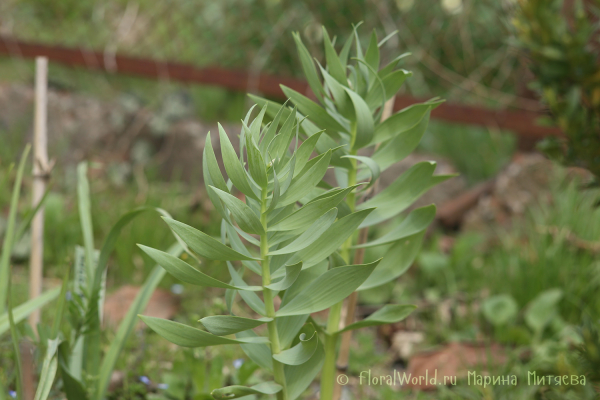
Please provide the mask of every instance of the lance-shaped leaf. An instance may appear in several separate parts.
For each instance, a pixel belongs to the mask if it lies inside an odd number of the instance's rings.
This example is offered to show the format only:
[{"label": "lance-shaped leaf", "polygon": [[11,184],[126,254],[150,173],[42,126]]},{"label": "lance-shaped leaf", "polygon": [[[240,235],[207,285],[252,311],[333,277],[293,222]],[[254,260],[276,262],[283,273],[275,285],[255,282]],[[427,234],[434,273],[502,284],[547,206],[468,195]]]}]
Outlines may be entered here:
[{"label": "lance-shaped leaf", "polygon": [[403,159],[407,156],[416,148],[424,134],[428,125],[429,119],[429,113],[428,111],[418,124],[407,130],[398,134],[396,137],[383,143],[381,147],[373,154],[372,158],[375,160],[382,170],[386,169],[390,166]]},{"label": "lance-shaped leaf", "polygon": [[[280,106],[275,115],[272,122],[269,126],[267,130],[259,144],[259,148],[263,154],[263,158],[267,159],[268,157],[267,150],[269,145],[275,136],[277,131],[279,127],[279,124],[283,114],[286,112],[289,114],[291,112],[286,108],[287,100],[284,104]],[[269,113],[270,106],[270,102],[265,102],[263,107],[266,107],[267,113]]]},{"label": "lance-shaped leaf", "polygon": [[[13,309],[13,316],[16,324],[28,317],[33,311],[40,308],[49,302],[55,299],[60,294],[61,288],[57,287],[46,291],[39,296],[29,300],[18,306]],[[0,336],[10,329],[8,313],[0,314]]]},{"label": "lance-shaped leaf", "polygon": [[379,69],[380,59],[379,47],[377,37],[375,30],[373,30],[368,48],[367,48],[364,59],[366,63],[370,66],[372,70],[376,71]]},{"label": "lance-shaped leaf", "polygon": [[251,125],[250,126],[250,132],[255,142],[258,142],[260,138],[260,133],[263,119],[266,111],[267,105],[264,105],[259,114],[253,121]]},{"label": "lance-shaped leaf", "polygon": [[255,142],[253,137],[247,137],[246,142],[246,146],[248,158],[248,169],[251,176],[254,181],[262,188],[266,187],[268,182],[267,178],[266,169],[266,165],[263,157]]},{"label": "lance-shaped leaf", "polygon": [[[383,91],[385,88],[385,99],[386,101],[393,97],[399,90],[408,77],[412,76],[412,72],[401,69],[401,70],[394,71],[387,75],[381,78],[381,85],[375,84],[370,88],[365,98],[365,101],[371,110],[374,110],[380,106],[384,95]],[[378,127],[375,131],[377,132]]]},{"label": "lance-shaped leaf", "polygon": [[331,149],[328,152],[322,155],[320,159],[305,172],[292,180],[290,186],[280,198],[279,203],[279,207],[294,203],[306,195],[321,181],[327,170],[331,156]]},{"label": "lance-shaped leaf", "polygon": [[[253,257],[249,251],[245,246],[240,238],[240,236],[234,226],[230,224],[223,220],[221,226],[221,230],[222,234],[226,234],[231,246],[234,250],[239,252],[249,257]],[[241,263],[249,269],[257,274],[261,274],[262,269],[258,262],[254,260],[249,261],[245,260]],[[223,238],[221,242],[226,242]]]},{"label": "lance-shaped leaf", "polygon": [[[277,176],[277,174],[275,170],[273,170],[273,189],[271,199],[267,210],[267,214],[274,210],[278,203],[281,192],[281,190]],[[264,233],[264,228],[263,231]]]},{"label": "lance-shaped leaf", "polygon": [[140,318],[153,330],[161,336],[171,342],[179,346],[192,348],[231,344],[260,344],[269,343],[268,338],[264,337],[232,339],[214,335],[196,328],[169,320],[147,316],[139,315]]},{"label": "lance-shaped leaf", "polygon": [[272,283],[266,286],[268,288],[275,291],[282,291],[288,289],[296,280],[299,276],[302,269],[302,262],[292,265],[286,266],[285,271],[286,269],[286,274],[284,278],[278,282]]},{"label": "lance-shaped leaf", "polygon": [[377,287],[396,279],[408,270],[414,261],[421,247],[425,231],[423,231],[417,234],[401,240],[391,246],[384,255],[383,260],[364,283],[356,290],[360,291]]},{"label": "lance-shaped leaf", "polygon": [[285,121],[282,126],[278,134],[273,138],[271,142],[268,146],[268,150],[267,152],[272,158],[279,159],[283,158],[289,148],[295,132],[294,128],[297,122],[296,117],[297,113],[296,110],[296,106]]},{"label": "lance-shaped leaf", "polygon": [[253,258],[240,253],[226,246],[217,240],[206,234],[190,226],[169,218],[163,217],[165,221],[174,232],[188,245],[191,250],[204,257],[214,260],[261,260],[258,258]]},{"label": "lance-shaped leaf", "polygon": [[[246,355],[254,362],[262,368],[268,371],[272,371],[273,367],[272,362],[272,354],[269,346],[265,344],[240,344],[240,346]],[[259,336],[252,330],[242,331],[243,332],[236,333],[236,338],[240,339],[255,338]]]},{"label": "lance-shaped leaf", "polygon": [[299,111],[310,119],[316,125],[325,130],[326,134],[335,139],[340,137],[338,132],[348,132],[346,128],[340,124],[337,120],[327,113],[327,111],[311,100],[299,93],[283,85],[280,85],[284,94],[292,100],[297,106]]},{"label": "lance-shaped leaf", "polygon": [[227,186],[219,168],[217,160],[212,146],[212,142],[210,132],[208,132],[205,140],[205,144],[203,158],[206,158],[206,165],[208,169],[209,174],[214,186],[220,189],[220,190],[228,192]]},{"label": "lance-shaped leaf", "polygon": [[379,69],[378,75],[382,78],[390,74],[395,68],[398,65],[399,61],[411,55],[409,51],[398,56],[387,64],[387,65],[380,70]]},{"label": "lance-shaped leaf", "polygon": [[432,109],[432,105],[427,103],[423,103],[410,106],[393,115],[380,124],[375,130],[373,137],[370,144],[380,143],[393,138],[399,134],[412,128],[420,122]]},{"label": "lance-shaped leaf", "polygon": [[276,394],[282,390],[282,386],[272,381],[270,382],[264,382],[250,387],[235,385],[213,390],[211,393],[212,397],[217,400],[233,399],[253,395],[272,395]]},{"label": "lance-shaped leaf", "polygon": [[358,149],[364,147],[370,143],[374,134],[374,120],[371,111],[369,107],[360,95],[348,88],[344,88],[349,96],[354,106],[356,127],[356,135],[353,139],[352,144],[352,149]]},{"label": "lance-shaped leaf", "polygon": [[295,253],[304,249],[320,238],[323,234],[334,222],[338,212],[337,208],[333,208],[320,217],[303,233],[291,243],[281,249],[269,252],[269,255],[275,255]]},{"label": "lance-shaped leaf", "polygon": [[396,323],[406,318],[417,307],[413,305],[391,305],[389,304],[384,306],[365,319],[351,324],[342,329],[339,333],[351,330],[359,329],[365,327]]},{"label": "lance-shaped leaf", "polygon": [[252,189],[246,175],[246,172],[239,159],[235,150],[222,126],[219,123],[219,131],[222,157],[225,168],[229,178],[236,188],[247,196],[257,199],[256,195]]},{"label": "lance-shaped leaf", "polygon": [[[265,305],[261,299],[254,293],[250,291],[240,291],[239,293],[242,298],[250,308],[262,316],[266,316],[266,310]],[[238,286],[247,286],[246,283],[238,273],[231,263],[227,262],[228,269],[230,274],[232,278],[233,283]]]},{"label": "lance-shaped leaf", "polygon": [[304,230],[320,217],[322,215],[332,208],[336,207],[345,198],[348,193],[358,186],[357,185],[343,189],[337,189],[327,196],[320,198],[313,199],[297,211],[275,223],[267,229],[269,231]]},{"label": "lance-shaped leaf", "polygon": [[218,316],[211,316],[200,319],[200,321],[205,328],[211,333],[218,336],[224,336],[255,328],[265,323],[272,321],[272,318],[267,318],[253,319],[230,315],[220,315]]},{"label": "lance-shaped leaf", "polygon": [[363,191],[373,186],[376,181],[380,175],[380,169],[378,165],[372,158],[364,156],[347,155],[342,158],[352,158],[362,162],[367,167],[370,172],[371,177],[368,185],[361,189]]},{"label": "lance-shaped leaf", "polygon": [[347,81],[345,67],[342,63],[332,44],[328,34],[325,28],[326,27],[322,27],[323,33],[323,37],[326,59],[327,66],[332,77],[336,79],[338,83],[347,86]]},{"label": "lance-shaped leaf", "polygon": [[183,260],[168,253],[142,245],[138,244],[138,247],[143,251],[170,274],[176,278],[184,282],[199,286],[210,287],[214,287],[228,289],[256,291],[262,290],[262,286],[233,286],[211,277],[199,271]]},{"label": "lance-shaped leaf", "polygon": [[286,264],[290,265],[303,260],[304,268],[312,266],[328,257],[342,245],[347,238],[351,236],[361,223],[374,209],[367,209],[350,214],[340,219],[330,226],[323,235],[329,240],[322,240],[314,242],[310,245],[293,256]]},{"label": "lance-shaped leaf", "polygon": [[42,367],[39,383],[35,395],[34,400],[46,400],[50,393],[58,367],[58,361],[57,350],[61,340],[59,339],[52,340],[48,340],[47,348]]},{"label": "lance-shaped leaf", "polygon": [[300,342],[295,346],[289,349],[283,351],[278,354],[273,354],[274,359],[286,365],[301,365],[308,361],[314,354],[318,346],[318,333],[313,329],[312,335],[308,336],[305,332],[300,335]]},{"label": "lance-shaped leaf", "polygon": [[288,303],[276,312],[277,317],[293,315],[309,314],[315,312],[321,311],[343,300],[358,288],[368,277],[373,271],[380,260],[367,264],[340,267],[329,270],[319,277],[307,288],[306,288],[296,296]]},{"label": "lance-shaped leaf", "polygon": [[324,355],[323,346],[319,344],[313,356],[306,362],[300,365],[285,365],[284,368],[285,377],[287,385],[286,389],[287,389],[288,400],[296,400],[308,387],[312,383],[316,376],[321,370],[324,360]]},{"label": "lance-shaped leaf", "polygon": [[316,70],[312,57],[309,52],[304,45],[298,33],[294,31],[293,36],[297,49],[302,68],[307,81],[310,87],[315,95],[318,99],[322,99],[323,93],[323,89]]},{"label": "lance-shaped leaf", "polygon": [[362,209],[373,207],[377,208],[361,225],[361,227],[370,226],[390,218],[398,214],[406,209],[426,191],[431,187],[431,178],[436,166],[435,162],[425,161],[416,164],[397,178],[394,182],[370,200],[360,204],[357,208]]},{"label": "lance-shaped leaf", "polygon": [[210,186],[208,190],[213,190],[216,194],[230,211],[240,228],[248,233],[261,235],[265,233],[264,229],[259,218],[250,207],[236,197],[215,187]]},{"label": "lance-shaped leaf", "polygon": [[[205,147],[203,152],[202,167],[202,171],[204,180],[204,184],[208,195],[211,202],[221,217],[231,223],[230,219],[229,214],[224,208],[222,203],[219,198],[214,191],[210,190],[210,186],[215,186],[215,182],[213,180],[211,176],[210,171],[208,164],[209,160],[206,147]],[[224,189],[228,190],[227,185]]]},{"label": "lance-shaped leaf", "polygon": [[415,234],[424,231],[435,218],[436,210],[435,205],[431,204],[431,205],[419,208],[414,210],[397,226],[380,238],[370,242],[361,245],[353,246],[358,248],[363,247],[371,247],[391,243]]},{"label": "lance-shaped leaf", "polygon": [[344,117],[348,119],[351,119],[354,113],[351,99],[348,95],[345,90],[347,87],[340,83],[334,78],[320,65],[319,65],[322,74],[326,85],[333,97],[334,102],[338,112]]},{"label": "lance-shaped leaf", "polygon": [[301,171],[302,171],[309,159],[313,151],[323,132],[324,131],[319,131],[305,140],[303,142],[298,148],[295,154],[296,159],[296,163],[294,169],[296,175]]}]

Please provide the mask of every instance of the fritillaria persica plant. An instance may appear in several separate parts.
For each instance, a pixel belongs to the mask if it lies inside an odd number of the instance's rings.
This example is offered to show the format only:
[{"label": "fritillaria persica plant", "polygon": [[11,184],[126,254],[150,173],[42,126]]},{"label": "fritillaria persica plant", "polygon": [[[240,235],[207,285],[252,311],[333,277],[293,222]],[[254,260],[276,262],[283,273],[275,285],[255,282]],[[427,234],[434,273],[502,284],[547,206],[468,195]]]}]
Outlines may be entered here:
[{"label": "fritillaria persica plant", "polygon": [[[230,315],[207,316],[199,320],[205,330],[163,319],[141,316],[148,326],[168,340],[180,346],[197,347],[238,344],[253,361],[272,375],[273,380],[250,387],[230,386],[212,392],[215,399],[230,399],[254,394],[273,395],[280,399],[297,399],[321,371],[321,400],[332,399],[335,374],[336,344],[341,333],[364,327],[396,322],[406,317],[415,306],[387,304],[366,319],[340,327],[340,318],[343,301],[357,291],[378,287],[398,278],[411,265],[420,247],[425,230],[436,214],[433,205],[414,210],[382,236],[365,243],[357,243],[355,232],[398,216],[426,191],[450,176],[433,176],[435,162],[418,163],[401,175],[389,186],[368,200],[360,202],[360,198],[370,192],[380,173],[412,152],[425,131],[431,109],[440,102],[432,101],[408,107],[380,123],[385,103],[395,94],[410,73],[396,67],[402,56],[380,69],[379,43],[374,33],[364,54],[357,36],[348,40],[339,55],[324,31],[326,66],[315,65],[299,37],[295,36],[303,69],[319,104],[288,88],[282,89],[296,106],[281,105],[253,96],[262,109],[251,121],[252,108],[243,122],[238,155],[224,129],[219,125],[221,157],[228,178],[223,177],[208,133],[203,156],[204,180],[210,200],[222,218],[221,237],[217,239],[182,222],[164,218],[171,229],[195,255],[206,259],[224,261],[231,277],[229,282],[219,281],[178,257],[141,245],[141,249],[173,276],[187,283],[223,289]],[[385,245],[384,258],[368,263],[353,259],[351,249]],[[310,315],[327,309],[329,313],[327,326],[320,326]],[[323,179],[329,167],[334,169],[337,187],[330,186]],[[233,306],[238,294],[248,308]],[[261,285],[251,285],[255,280],[251,275],[260,277]],[[353,43],[356,57],[348,60]]]}]

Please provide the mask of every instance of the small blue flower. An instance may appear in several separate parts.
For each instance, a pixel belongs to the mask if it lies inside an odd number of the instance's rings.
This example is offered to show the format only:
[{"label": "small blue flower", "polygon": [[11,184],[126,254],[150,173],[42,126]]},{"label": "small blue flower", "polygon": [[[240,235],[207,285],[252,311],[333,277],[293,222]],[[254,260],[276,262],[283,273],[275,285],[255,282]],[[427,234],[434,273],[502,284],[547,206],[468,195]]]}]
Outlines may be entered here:
[{"label": "small blue flower", "polygon": [[139,381],[145,384],[145,385],[149,385],[151,381],[150,380],[147,376],[140,376]]},{"label": "small blue flower", "polygon": [[245,360],[240,358],[233,361],[233,365],[235,369],[238,369],[243,365],[244,361]]},{"label": "small blue flower", "polygon": [[10,391],[8,392],[10,397],[12,398],[16,398],[17,396],[17,392],[12,390],[8,390]]},{"label": "small blue flower", "polygon": [[183,285],[179,284],[173,284],[171,287],[171,292],[177,295],[179,295],[183,293],[184,289]]},{"label": "small blue flower", "polygon": [[156,386],[160,389],[161,389],[165,390],[169,388],[169,384],[165,383],[161,383]]}]

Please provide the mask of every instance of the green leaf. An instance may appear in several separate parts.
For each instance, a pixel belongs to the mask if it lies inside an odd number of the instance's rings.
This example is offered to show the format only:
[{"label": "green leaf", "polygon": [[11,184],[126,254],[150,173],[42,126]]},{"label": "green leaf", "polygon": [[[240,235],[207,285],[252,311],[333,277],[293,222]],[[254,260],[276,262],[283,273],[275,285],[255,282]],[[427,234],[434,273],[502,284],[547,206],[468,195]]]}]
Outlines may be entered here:
[{"label": "green leaf", "polygon": [[397,305],[389,304],[383,306],[383,307],[365,319],[351,324],[338,332],[338,333],[358,329],[365,327],[382,325],[395,323],[404,319],[416,309],[416,306],[412,305]]},{"label": "green leaf", "polygon": [[304,45],[298,33],[294,32],[292,35],[296,44],[297,49],[302,68],[305,76],[310,87],[315,95],[317,99],[322,99],[323,91],[313,60],[309,52]]},{"label": "green leaf", "polygon": [[374,135],[370,144],[380,143],[393,138],[403,132],[407,131],[417,125],[431,110],[432,106],[426,103],[412,105],[391,116],[379,125],[375,130]]},{"label": "green leaf", "polygon": [[[286,107],[286,105],[289,100],[287,100],[284,104],[280,106],[275,115],[272,122],[269,126],[267,130],[259,144],[259,148],[263,156],[266,160],[268,157],[267,150],[269,145],[275,136],[281,119],[284,112],[291,113]],[[265,101],[263,107],[266,107],[267,113],[269,110],[272,102]]]},{"label": "green leaf", "polygon": [[328,152],[320,156],[319,160],[307,169],[305,173],[299,174],[296,178],[292,179],[290,186],[280,198],[279,201],[279,206],[282,207],[294,203],[307,195],[321,180],[327,171],[331,157],[331,149]]},{"label": "green leaf", "polygon": [[[39,296],[33,299],[31,299],[14,308],[13,313],[14,319],[16,324],[22,321],[30,315],[33,311],[38,309],[56,298],[60,294],[61,288],[57,287],[58,288],[51,289],[44,292]],[[7,311],[0,316],[0,336],[10,329],[9,317]]]},{"label": "green leaf", "polygon": [[323,67],[319,65],[322,74],[326,85],[333,97],[334,102],[337,108],[337,110],[344,118],[351,119],[354,113],[351,103],[351,101],[345,90],[347,87],[340,83],[327,72]]},{"label": "green leaf", "polygon": [[295,171],[296,176],[305,166],[314,150],[317,143],[322,135],[323,131],[319,131],[302,142],[295,154],[296,159],[296,163],[294,167],[296,172]]},{"label": "green leaf", "polygon": [[[239,293],[242,298],[250,308],[262,316],[266,316],[266,312],[265,305],[261,299],[254,293],[249,291],[240,291]],[[230,262],[227,262],[228,269],[233,283],[238,286],[247,286],[246,282],[242,278],[238,273]]]},{"label": "green leaf", "polygon": [[231,212],[235,220],[241,229],[248,233],[261,235],[265,233],[263,226],[259,218],[250,207],[236,197],[231,195],[228,193],[211,186],[209,190],[213,190],[223,202],[225,205]]},{"label": "green leaf", "polygon": [[377,267],[369,277],[356,291],[361,291],[377,287],[396,279],[408,270],[414,261],[421,247],[425,231],[400,240],[391,246],[384,255],[382,260]]},{"label": "green leaf", "polygon": [[315,280],[310,286],[306,288],[296,296],[288,303],[276,312],[277,317],[293,315],[308,314],[321,311],[343,300],[358,288],[368,277],[373,271],[380,260],[367,264],[340,267],[329,270]]},{"label": "green leaf", "polygon": [[320,238],[323,234],[335,221],[337,214],[337,208],[333,208],[320,217],[302,234],[290,244],[280,249],[274,251],[270,251],[268,255],[275,255],[295,253],[304,249]]},{"label": "green leaf", "polygon": [[373,30],[370,40],[370,42],[364,57],[365,62],[375,71],[379,71],[380,57],[378,42],[377,37],[375,30]]},{"label": "green leaf", "polygon": [[256,319],[246,318],[230,315],[221,315],[217,316],[211,316],[200,319],[200,321],[205,328],[211,333],[218,336],[224,336],[255,328],[268,322],[272,321],[272,318],[264,318]]},{"label": "green leaf", "polygon": [[508,294],[504,294],[500,295],[495,295],[484,300],[481,306],[481,309],[484,316],[489,322],[496,326],[505,325],[517,315],[518,311],[518,305],[512,296]]},{"label": "green leaf", "polygon": [[229,178],[235,187],[241,192],[247,196],[258,200],[258,198],[252,189],[248,180],[245,170],[237,156],[235,150],[222,126],[218,124],[219,129],[221,149],[224,166]]},{"label": "green leaf", "polygon": [[300,274],[302,267],[302,262],[296,264],[287,266],[285,267],[286,271],[285,277],[281,280],[275,283],[272,283],[265,286],[268,288],[275,291],[282,291],[288,289],[296,280]]},{"label": "green leaf", "polygon": [[309,338],[305,332],[300,335],[300,342],[295,346],[289,349],[281,351],[279,354],[273,354],[274,359],[286,365],[301,365],[308,361],[314,354],[317,349],[318,343],[318,335],[314,327],[312,334]]},{"label": "green leaf", "polygon": [[216,389],[211,392],[212,397],[217,400],[226,399],[233,399],[256,394],[263,395],[272,395],[282,391],[282,386],[272,381],[270,382],[266,382],[260,383],[251,387],[247,387],[238,385],[230,386],[219,389]]},{"label": "green leaf", "polygon": [[296,126],[297,121],[296,117],[297,113],[296,110],[296,106],[285,121],[281,129],[268,146],[268,151],[266,152],[276,159],[280,159],[284,157],[290,146],[292,140],[294,136],[294,126]]},{"label": "green leaf", "polygon": [[59,356],[59,363],[60,373],[63,385],[63,390],[67,399],[70,400],[85,400],[89,399],[87,391],[81,382],[71,375],[64,361],[60,359],[60,353]]},{"label": "green leaf", "polygon": [[[249,251],[245,246],[242,241],[237,231],[233,226],[222,220],[221,228],[221,232],[225,231],[228,239],[232,248],[237,251],[249,257],[253,257]],[[262,273],[262,269],[256,260],[248,261],[246,260],[241,263],[249,269],[259,275]]]},{"label": "green leaf", "polygon": [[18,205],[20,194],[22,178],[24,173],[25,165],[30,149],[30,145],[28,144],[22,154],[17,171],[15,182],[13,188],[9,210],[6,233],[5,232],[0,258],[0,315],[4,314],[8,298],[8,294],[10,271],[10,261],[15,241],[15,224]]},{"label": "green leaf", "polygon": [[313,356],[306,362],[300,365],[285,365],[284,368],[285,377],[287,385],[286,389],[287,389],[288,400],[295,400],[305,391],[314,380],[316,376],[321,370],[324,360],[324,353],[322,345],[319,344]]},{"label": "green leaf", "polygon": [[290,215],[282,219],[268,228],[268,231],[270,231],[304,230],[325,213],[335,207],[341,202],[342,202],[348,193],[358,186],[357,185],[343,189],[339,189],[332,193],[326,197],[314,199],[306,204],[301,208]]},{"label": "green leaf", "polygon": [[78,206],[81,228],[83,236],[85,253],[85,262],[87,274],[87,284],[88,290],[91,286],[96,267],[93,254],[95,250],[94,246],[93,229],[91,213],[91,206],[89,184],[87,177],[87,162],[80,162],[77,167],[77,190]]},{"label": "green leaf", "polygon": [[193,347],[191,348],[231,344],[255,344],[268,343],[268,339],[264,337],[237,339],[231,339],[218,336],[209,333],[180,323],[164,319],[140,315],[138,316],[153,330],[161,336],[174,344],[184,347]]},{"label": "green leaf", "polygon": [[558,288],[552,288],[541,293],[528,304],[524,317],[527,324],[537,335],[541,334],[544,329],[558,314],[558,310],[557,306],[563,295],[563,291]]},{"label": "green leaf", "polygon": [[345,88],[346,93],[348,94],[354,106],[356,127],[356,135],[353,139],[351,145],[353,150],[364,147],[370,143],[373,137],[375,128],[374,127],[374,120],[371,111],[369,107],[360,95],[348,88]]},{"label": "green leaf", "polygon": [[342,245],[347,238],[351,236],[361,223],[374,209],[367,209],[350,214],[338,220],[325,231],[323,237],[329,238],[329,240],[323,240],[314,242],[304,249],[294,254],[291,259],[286,263],[289,265],[294,264],[300,261],[304,262],[304,268],[307,268],[319,262],[328,257]]},{"label": "green leaf", "polygon": [[430,223],[434,220],[436,212],[436,207],[432,204],[427,206],[415,209],[399,224],[389,232],[380,238],[370,242],[360,245],[354,246],[355,248],[370,247],[391,243],[396,241],[426,230]]},{"label": "green leaf", "polygon": [[[272,354],[269,346],[265,344],[240,344],[240,346],[246,355],[254,362],[262,368],[268,371],[273,371],[272,358]],[[236,338],[240,339],[257,338],[258,336],[253,330],[241,331],[243,332],[236,333]]]},{"label": "green leaf", "polygon": [[46,400],[50,393],[58,367],[57,349],[61,341],[60,339],[48,339],[47,348],[43,363],[40,377],[35,395],[34,400]]},{"label": "green leaf", "polygon": [[400,133],[394,138],[383,143],[379,149],[373,154],[372,159],[375,160],[382,170],[386,169],[390,166],[400,161],[410,154],[418,145],[427,128],[429,120],[429,112],[427,112],[425,117],[415,126],[405,131]]},{"label": "green leaf", "polygon": [[322,28],[327,67],[329,70],[329,72],[334,79],[342,85],[347,86],[347,81],[345,67],[342,63],[335,50],[327,32],[324,26]]},{"label": "green leaf", "polygon": [[338,132],[348,132],[348,130],[337,121],[333,117],[327,113],[327,111],[311,100],[294,90],[282,85],[280,85],[284,94],[292,100],[297,106],[299,111],[310,119],[314,123],[322,129],[325,129],[325,133],[335,139],[340,137]]},{"label": "green leaf", "polygon": [[256,291],[262,290],[262,286],[233,286],[211,277],[199,271],[183,260],[168,253],[142,245],[138,244],[138,247],[143,251],[159,265],[176,278],[183,282],[199,286],[210,287],[214,287],[228,289]]},{"label": "green leaf", "polygon": [[407,52],[400,55],[390,62],[378,72],[379,76],[382,78],[388,75],[392,72],[399,62],[402,59],[412,54],[409,52]]},{"label": "green leaf", "polygon": [[376,182],[380,175],[380,169],[378,165],[372,158],[363,156],[347,155],[342,158],[352,158],[362,162],[367,167],[370,172],[371,177],[368,185],[362,188],[363,191],[371,187]]},{"label": "green leaf", "polygon": [[228,193],[229,191],[219,168],[217,160],[212,146],[212,142],[210,132],[208,132],[205,141],[204,153],[203,158],[206,158],[208,170],[212,181],[213,186],[217,187],[219,189]]},{"label": "green leaf", "polygon": [[[125,316],[121,322],[114,338],[111,340],[109,348],[104,357],[101,364],[98,379],[96,394],[95,398],[98,400],[103,400],[109,385],[113,370],[122,351],[137,322],[137,315],[145,309],[150,299],[152,294],[164,276],[166,271],[157,264],[151,272],[129,307]],[[168,253],[164,253],[171,257],[177,256],[181,254],[183,249],[179,243],[175,243],[168,249]],[[77,387],[73,387],[74,394],[81,393]],[[74,397],[75,400],[84,399],[81,397]],[[68,399],[73,400],[73,398]]]},{"label": "green leaf", "polygon": [[260,140],[260,135],[262,123],[267,107],[267,105],[264,105],[259,114],[253,121],[251,125],[250,126],[250,131],[253,138],[256,143]]},{"label": "green leaf", "polygon": [[202,256],[214,260],[261,260],[258,258],[253,258],[240,253],[226,246],[217,240],[206,234],[190,226],[169,218],[162,217],[169,226],[193,251]]},{"label": "green leaf", "polygon": [[424,193],[431,187],[430,181],[436,165],[435,162],[425,161],[416,164],[397,178],[394,182],[371,199],[359,205],[356,209],[364,209],[374,207],[378,208],[362,223],[361,228],[379,223],[396,215],[403,211],[407,208]]},{"label": "green leaf", "polygon": [[407,77],[413,76],[411,72],[404,70],[397,70],[381,78],[382,85],[375,84],[371,86],[364,100],[371,110],[377,109],[381,104],[384,95],[383,88],[385,88],[385,100],[388,100],[397,94]]},{"label": "green leaf", "polygon": [[268,182],[267,178],[266,169],[266,165],[261,153],[256,144],[253,137],[247,135],[246,145],[247,143],[248,167],[250,174],[255,182],[262,188],[266,187]]}]

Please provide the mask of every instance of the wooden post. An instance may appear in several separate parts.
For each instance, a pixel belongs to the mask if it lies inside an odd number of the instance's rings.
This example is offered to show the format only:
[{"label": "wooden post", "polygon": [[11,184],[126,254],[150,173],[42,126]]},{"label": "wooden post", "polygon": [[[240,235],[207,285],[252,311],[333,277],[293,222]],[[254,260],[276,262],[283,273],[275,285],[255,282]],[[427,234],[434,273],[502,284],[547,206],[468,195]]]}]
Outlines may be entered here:
[{"label": "wooden post", "polygon": [[[44,57],[36,57],[35,93],[35,114],[34,127],[32,207],[36,207],[43,197],[46,187],[48,168],[47,141],[47,89],[48,59]],[[32,220],[31,231],[31,247],[29,293],[30,299],[37,297],[42,293],[43,257],[44,207],[41,207]],[[30,314],[29,322],[35,332],[37,332],[37,325],[40,320],[40,312],[38,308]]]}]

